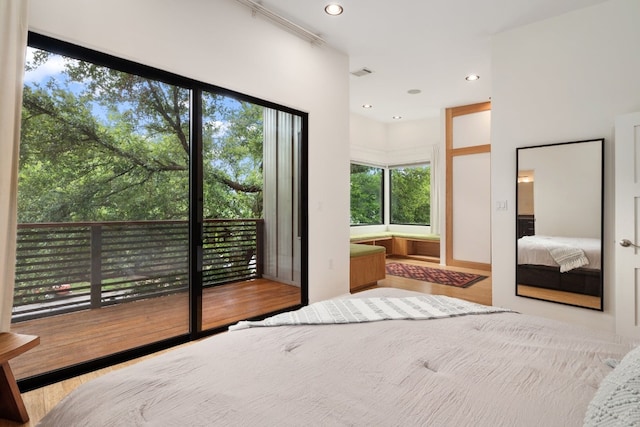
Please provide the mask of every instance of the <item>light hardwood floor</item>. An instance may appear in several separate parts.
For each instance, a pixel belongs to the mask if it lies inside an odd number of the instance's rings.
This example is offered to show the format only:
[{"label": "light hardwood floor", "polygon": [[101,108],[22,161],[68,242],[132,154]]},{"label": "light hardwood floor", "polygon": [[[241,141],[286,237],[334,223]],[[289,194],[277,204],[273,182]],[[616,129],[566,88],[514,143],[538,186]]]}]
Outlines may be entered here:
[{"label": "light hardwood floor", "polygon": [[464,272],[488,276],[487,278],[466,288],[460,288],[453,286],[425,282],[399,277],[387,275],[385,279],[378,281],[378,287],[392,287],[416,291],[431,294],[445,295],[467,300],[486,305],[492,305],[492,289],[491,272],[466,268],[454,267],[446,267],[438,264],[410,259],[388,258],[386,263],[393,262],[400,262],[417,265],[454,271]]},{"label": "light hardwood floor", "polygon": [[[465,268],[445,267],[435,264],[416,260],[402,259],[387,259],[387,262],[402,262],[436,268],[479,274],[489,277],[466,288],[458,288],[451,286],[430,283],[388,275],[385,279],[378,282],[378,287],[389,287],[412,290],[429,294],[438,294],[451,296],[491,306],[491,288],[492,284],[490,272]],[[0,419],[0,427],[33,426],[65,396],[78,386],[84,383],[109,372],[154,356],[160,353],[155,354],[103,369],[24,393],[23,398],[31,420],[24,424],[16,423]],[[188,343],[183,346],[192,345]]]},{"label": "light hardwood floor", "polygon": [[526,296],[538,299],[558,302],[571,305],[581,306],[594,309],[600,309],[601,305],[601,298],[593,296],[579,294],[571,292],[566,292],[524,285],[517,285],[518,295],[522,296]]}]

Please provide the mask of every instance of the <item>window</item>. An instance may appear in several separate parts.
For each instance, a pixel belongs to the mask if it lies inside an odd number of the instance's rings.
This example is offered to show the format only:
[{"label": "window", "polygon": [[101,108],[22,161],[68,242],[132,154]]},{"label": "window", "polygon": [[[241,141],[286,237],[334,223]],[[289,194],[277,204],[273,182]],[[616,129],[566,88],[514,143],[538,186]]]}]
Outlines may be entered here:
[{"label": "window", "polygon": [[374,225],[383,224],[383,188],[384,190],[383,179],[384,176],[382,168],[368,166],[352,163],[350,183],[351,187],[351,225]]},{"label": "window", "polygon": [[430,225],[430,165],[412,165],[412,166],[394,167],[389,169],[390,173],[390,223],[395,224],[418,225]]}]

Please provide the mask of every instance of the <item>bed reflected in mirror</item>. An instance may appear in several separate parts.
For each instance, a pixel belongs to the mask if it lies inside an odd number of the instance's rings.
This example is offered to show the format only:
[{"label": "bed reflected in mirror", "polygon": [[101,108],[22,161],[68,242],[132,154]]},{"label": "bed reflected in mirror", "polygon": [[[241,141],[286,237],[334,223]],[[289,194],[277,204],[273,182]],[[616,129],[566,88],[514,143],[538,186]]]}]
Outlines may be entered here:
[{"label": "bed reflected in mirror", "polygon": [[516,295],[603,311],[602,236],[604,139],[590,140],[517,148],[517,236]]}]

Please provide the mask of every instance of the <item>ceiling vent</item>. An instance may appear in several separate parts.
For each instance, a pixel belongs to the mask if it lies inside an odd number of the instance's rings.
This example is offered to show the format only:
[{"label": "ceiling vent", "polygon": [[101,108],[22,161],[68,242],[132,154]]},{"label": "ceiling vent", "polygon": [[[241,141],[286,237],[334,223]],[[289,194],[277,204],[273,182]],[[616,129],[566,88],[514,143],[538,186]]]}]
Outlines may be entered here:
[{"label": "ceiling vent", "polygon": [[351,74],[355,76],[360,77],[368,75],[372,73],[372,71],[366,68],[362,68],[362,69],[351,72]]}]

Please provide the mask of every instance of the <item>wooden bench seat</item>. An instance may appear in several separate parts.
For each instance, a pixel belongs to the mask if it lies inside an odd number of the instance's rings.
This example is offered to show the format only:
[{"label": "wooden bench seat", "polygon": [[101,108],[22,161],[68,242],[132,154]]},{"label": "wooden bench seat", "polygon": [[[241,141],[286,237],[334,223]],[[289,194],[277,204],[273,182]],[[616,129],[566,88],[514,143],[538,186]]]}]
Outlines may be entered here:
[{"label": "wooden bench seat", "polygon": [[381,246],[385,248],[387,254],[391,254],[393,247],[393,235],[381,234],[379,235],[372,235],[352,237],[350,239],[352,244],[371,245],[377,246]]},{"label": "wooden bench seat", "polygon": [[385,264],[386,252],[385,248],[381,246],[364,244],[350,244],[350,290],[353,291],[376,285],[378,280],[383,280],[386,276]]},{"label": "wooden bench seat", "polygon": [[436,263],[440,263],[440,238],[436,235],[423,235],[406,233],[384,232],[379,234],[371,235],[351,236],[351,243],[372,245],[385,247],[387,256],[398,256],[408,258],[413,258]]}]

